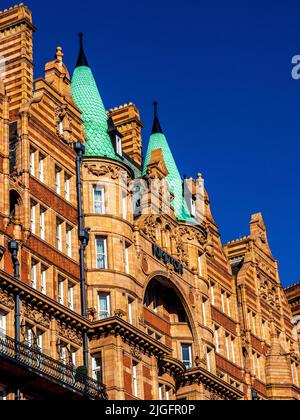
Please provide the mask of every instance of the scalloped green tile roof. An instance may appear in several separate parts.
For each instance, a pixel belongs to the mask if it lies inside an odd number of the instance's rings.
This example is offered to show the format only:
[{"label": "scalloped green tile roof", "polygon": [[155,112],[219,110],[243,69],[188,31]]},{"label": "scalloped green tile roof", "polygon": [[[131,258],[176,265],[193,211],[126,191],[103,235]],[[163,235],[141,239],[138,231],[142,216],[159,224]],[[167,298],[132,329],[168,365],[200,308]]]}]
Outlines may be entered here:
[{"label": "scalloped green tile roof", "polygon": [[[174,199],[173,204],[176,217],[180,221],[184,221],[195,224],[195,220],[191,216],[188,210],[186,202],[183,195],[183,183],[178,169],[173,156],[165,135],[161,132],[154,132],[150,137],[148,148],[145,159],[144,163],[143,172],[143,176],[145,176],[147,172],[147,168],[151,160],[152,151],[159,149],[162,149],[164,160],[169,173],[167,179],[171,193],[174,195]],[[154,123],[154,127],[156,124],[156,131],[162,131],[159,124],[157,117]]]},{"label": "scalloped green tile roof", "polygon": [[119,161],[121,160],[116,154],[112,143],[107,131],[108,130],[107,117],[106,111],[91,69],[87,66],[80,66],[75,68],[71,86],[73,99],[82,113],[82,116],[86,138],[85,146],[86,146],[85,156],[101,157],[105,157]]}]

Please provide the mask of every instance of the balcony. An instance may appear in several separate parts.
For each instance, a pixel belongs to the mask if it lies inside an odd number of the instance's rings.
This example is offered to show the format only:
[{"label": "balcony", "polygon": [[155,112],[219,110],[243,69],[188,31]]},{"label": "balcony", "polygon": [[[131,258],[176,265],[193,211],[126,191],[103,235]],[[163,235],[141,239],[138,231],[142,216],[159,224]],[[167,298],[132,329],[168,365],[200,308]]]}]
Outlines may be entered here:
[{"label": "balcony", "polygon": [[48,399],[60,397],[66,399],[81,399],[100,400],[107,399],[105,388],[102,384],[77,372],[73,366],[64,364],[43,354],[39,350],[22,343],[20,343],[9,337],[1,335],[0,338],[0,354],[1,364],[0,368],[1,378],[6,378],[10,383],[14,383],[25,392],[35,393],[40,399],[44,399],[43,394]]}]

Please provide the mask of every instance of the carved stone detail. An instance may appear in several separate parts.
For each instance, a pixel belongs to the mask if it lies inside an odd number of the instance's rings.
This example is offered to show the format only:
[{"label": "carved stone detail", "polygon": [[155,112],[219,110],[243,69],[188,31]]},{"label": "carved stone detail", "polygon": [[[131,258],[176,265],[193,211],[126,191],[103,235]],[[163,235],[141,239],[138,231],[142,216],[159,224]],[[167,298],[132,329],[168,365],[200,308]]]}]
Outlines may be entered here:
[{"label": "carved stone detail", "polygon": [[57,326],[58,330],[58,335],[68,340],[69,341],[74,343],[78,345],[78,346],[82,346],[83,345],[83,341],[81,333],[74,329],[70,327],[63,323],[58,322]]},{"label": "carved stone detail", "polygon": [[84,166],[91,174],[98,177],[105,176],[109,177],[114,180],[118,179],[118,178],[123,176],[124,178],[125,171],[120,168],[105,164],[90,164],[86,163]]},{"label": "carved stone detail", "polygon": [[0,290],[0,301],[2,305],[10,309],[14,309],[15,305],[14,297],[10,295],[5,291]]},{"label": "carved stone detail", "polygon": [[51,320],[49,315],[42,312],[37,309],[33,308],[30,304],[26,304],[24,307],[24,316],[35,323],[36,324],[40,325],[46,328],[50,328],[50,322]]},{"label": "carved stone detail", "polygon": [[138,360],[142,360],[142,353],[140,349],[138,349],[140,348],[134,345],[131,345],[130,348],[131,355],[136,359]]}]

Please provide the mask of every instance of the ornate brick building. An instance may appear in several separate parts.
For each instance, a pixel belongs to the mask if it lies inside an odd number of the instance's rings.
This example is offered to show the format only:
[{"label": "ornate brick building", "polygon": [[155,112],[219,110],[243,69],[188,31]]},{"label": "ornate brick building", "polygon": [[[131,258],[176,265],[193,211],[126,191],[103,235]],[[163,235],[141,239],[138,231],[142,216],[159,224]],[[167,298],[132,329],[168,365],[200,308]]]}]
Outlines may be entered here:
[{"label": "ornate brick building", "polygon": [[249,236],[222,246],[218,228],[211,213],[209,195],[201,187],[202,179],[182,181],[159,121],[156,107],[152,133],[146,155],[142,158],[142,124],[138,109],[131,103],[106,112],[81,43],[79,56],[72,80],[64,63],[62,49],[57,47],[55,60],[46,64],[44,77],[33,81],[32,35],[35,30],[29,9],[21,4],[0,13],[0,53],[4,58],[0,81],[0,390],[0,399],[145,399],[178,400],[299,399],[299,350],[291,321],[292,315],[279,278],[277,263],[269,248],[265,224],[260,213],[252,216]]},{"label": "ornate brick building", "polygon": [[300,283],[298,283],[287,288],[285,291],[288,301],[292,309],[294,329],[295,329],[295,338],[297,337],[299,344],[299,348],[300,346]]}]

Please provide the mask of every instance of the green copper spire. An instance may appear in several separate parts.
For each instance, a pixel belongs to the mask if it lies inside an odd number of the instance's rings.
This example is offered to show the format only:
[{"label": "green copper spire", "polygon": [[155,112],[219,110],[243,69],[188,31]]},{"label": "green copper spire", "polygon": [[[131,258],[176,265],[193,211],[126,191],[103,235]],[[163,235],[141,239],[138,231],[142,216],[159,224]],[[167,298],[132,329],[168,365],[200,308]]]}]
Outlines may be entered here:
[{"label": "green copper spire", "polygon": [[120,161],[120,159],[116,154],[108,133],[108,127],[106,111],[92,72],[89,66],[83,47],[83,35],[80,33],[80,49],[76,67],[73,75],[71,87],[73,98],[78,107],[82,113],[82,116],[86,138],[86,149],[85,156],[104,157]]},{"label": "green copper spire", "polygon": [[158,105],[156,101],[154,104],[154,121],[147,152],[145,159],[143,170],[143,176],[146,175],[148,166],[151,160],[151,155],[154,150],[162,149],[164,160],[169,173],[167,179],[171,193],[174,195],[174,199],[173,203],[175,214],[178,220],[182,221],[193,222],[183,196],[183,183],[179,172],[168,143],[160,124],[157,109]]}]

